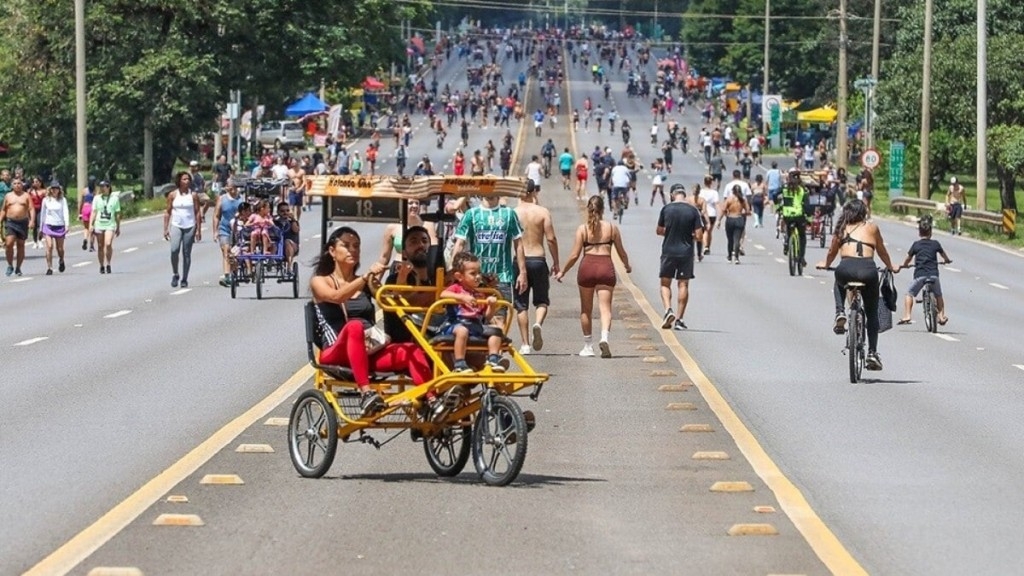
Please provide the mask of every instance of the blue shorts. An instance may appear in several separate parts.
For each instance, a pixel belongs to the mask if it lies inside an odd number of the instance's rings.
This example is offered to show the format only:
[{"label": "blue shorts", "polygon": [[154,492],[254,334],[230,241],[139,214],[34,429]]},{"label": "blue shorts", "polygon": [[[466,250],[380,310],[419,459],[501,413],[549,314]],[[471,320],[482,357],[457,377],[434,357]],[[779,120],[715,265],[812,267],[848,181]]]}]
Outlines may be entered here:
[{"label": "blue shorts", "polygon": [[468,328],[470,338],[471,337],[482,337],[484,333],[484,327],[480,319],[474,318],[458,318],[456,321],[447,323],[441,331],[444,334],[453,334],[456,327],[461,326]]}]

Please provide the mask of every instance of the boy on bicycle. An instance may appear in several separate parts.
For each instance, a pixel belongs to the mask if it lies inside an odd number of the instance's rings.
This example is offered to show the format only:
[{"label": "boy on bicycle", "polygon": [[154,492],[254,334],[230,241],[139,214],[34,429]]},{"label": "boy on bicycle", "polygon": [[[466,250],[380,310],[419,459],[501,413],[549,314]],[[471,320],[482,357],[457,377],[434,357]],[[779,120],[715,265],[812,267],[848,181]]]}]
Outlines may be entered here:
[{"label": "boy on bicycle", "polygon": [[932,281],[932,291],[935,296],[937,312],[937,322],[941,325],[946,325],[948,318],[945,313],[944,300],[939,280],[938,255],[942,256],[944,265],[952,262],[938,241],[932,239],[933,218],[926,215],[920,219],[918,226],[920,239],[913,243],[901,268],[906,267],[914,260],[914,278],[905,297],[903,317],[899,320],[898,324],[903,325],[912,323],[911,312],[916,297],[928,281]]}]

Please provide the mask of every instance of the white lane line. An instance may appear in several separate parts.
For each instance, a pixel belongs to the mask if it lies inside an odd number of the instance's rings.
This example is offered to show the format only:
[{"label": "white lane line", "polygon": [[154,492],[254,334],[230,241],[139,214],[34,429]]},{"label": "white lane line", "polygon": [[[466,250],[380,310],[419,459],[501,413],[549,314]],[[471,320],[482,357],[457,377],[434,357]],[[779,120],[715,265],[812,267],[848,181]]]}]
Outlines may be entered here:
[{"label": "white lane line", "polygon": [[776,262],[781,263],[787,263],[787,260],[785,259],[776,257],[775,260]]},{"label": "white lane line", "polygon": [[765,250],[766,248],[762,245],[758,244],[754,244],[754,248],[758,249],[759,250]]},{"label": "white lane line", "polygon": [[935,336],[941,339],[952,342],[958,342],[960,341],[956,338],[952,336],[946,334],[936,333]]},{"label": "white lane line", "polygon": [[319,233],[314,235],[310,238],[314,239],[318,239],[322,236]]},{"label": "white lane line", "polygon": [[191,291],[191,288],[183,288],[185,289],[180,289],[176,291],[170,293],[170,295],[174,296],[183,294],[187,293]]},{"label": "white lane line", "polygon": [[23,277],[19,278],[13,279],[9,282],[14,283],[19,283],[29,281],[33,279],[33,277]]},{"label": "white lane line", "polygon": [[90,265],[93,262],[85,261],[84,262],[80,262],[73,265],[71,266],[74,268],[78,268]]},{"label": "white lane line", "polygon": [[44,341],[49,338],[44,336],[42,337],[38,337],[25,340],[14,344],[14,346],[27,346],[36,343]]},{"label": "white lane line", "polygon": [[73,326],[77,328],[79,328],[83,327],[83,324],[74,324]]},{"label": "white lane line", "polygon": [[117,318],[123,316],[130,314],[133,311],[129,310],[121,310],[114,313],[109,314],[104,316],[104,318],[109,319]]},{"label": "white lane line", "polygon": [[946,266],[948,267],[945,267],[945,270],[953,272],[961,272],[961,270],[956,268],[950,267]]},{"label": "white lane line", "polygon": [[138,250],[138,247],[132,247],[125,249],[121,252],[127,254],[135,251]]},{"label": "white lane line", "polygon": [[989,283],[989,285],[1002,290],[1009,290],[1009,288],[1008,287],[998,283]]},{"label": "white lane line", "polygon": [[1013,366],[1023,371],[1024,371],[1024,364],[1014,364]]}]

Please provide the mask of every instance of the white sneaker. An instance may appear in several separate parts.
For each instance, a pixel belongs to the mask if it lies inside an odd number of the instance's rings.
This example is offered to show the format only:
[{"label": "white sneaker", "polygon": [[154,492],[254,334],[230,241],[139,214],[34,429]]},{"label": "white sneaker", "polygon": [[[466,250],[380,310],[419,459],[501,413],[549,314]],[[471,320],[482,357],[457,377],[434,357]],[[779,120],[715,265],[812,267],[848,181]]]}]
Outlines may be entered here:
[{"label": "white sneaker", "polygon": [[537,351],[541,350],[543,346],[542,328],[540,324],[535,323],[532,328],[533,349]]},{"label": "white sneaker", "polygon": [[524,355],[528,355],[532,352],[531,347],[529,344],[523,344],[519,349],[519,354]]},{"label": "white sneaker", "polygon": [[591,344],[585,344],[582,350],[578,354],[579,356],[584,357],[594,357],[595,355],[593,348]]}]

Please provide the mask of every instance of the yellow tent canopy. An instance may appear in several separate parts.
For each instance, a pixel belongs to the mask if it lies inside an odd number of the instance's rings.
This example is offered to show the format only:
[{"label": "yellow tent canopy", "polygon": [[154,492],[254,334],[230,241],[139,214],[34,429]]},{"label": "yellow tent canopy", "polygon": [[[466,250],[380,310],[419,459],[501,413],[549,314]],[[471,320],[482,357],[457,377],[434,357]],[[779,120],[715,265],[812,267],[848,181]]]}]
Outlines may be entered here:
[{"label": "yellow tent canopy", "polygon": [[796,119],[800,122],[815,123],[830,123],[836,120],[837,114],[836,110],[826,107],[820,108],[804,112],[799,112]]}]

